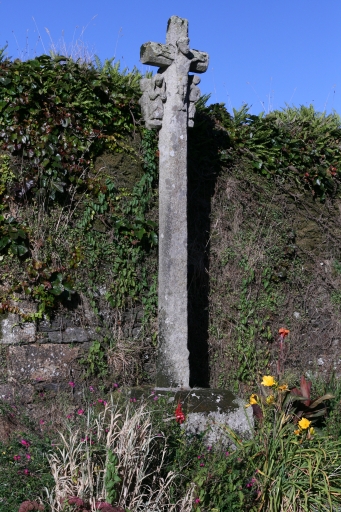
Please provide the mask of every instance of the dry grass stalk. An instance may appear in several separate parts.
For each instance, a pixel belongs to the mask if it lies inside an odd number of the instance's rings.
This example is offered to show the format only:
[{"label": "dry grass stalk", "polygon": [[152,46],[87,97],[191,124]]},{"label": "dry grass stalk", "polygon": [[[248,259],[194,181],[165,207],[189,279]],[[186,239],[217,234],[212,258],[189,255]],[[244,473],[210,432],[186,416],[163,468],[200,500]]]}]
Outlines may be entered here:
[{"label": "dry grass stalk", "polygon": [[[96,502],[107,498],[104,482],[108,463],[108,455],[111,451],[117,458],[117,473],[121,480],[118,489],[117,505],[128,509],[132,512],[176,512],[190,512],[193,503],[194,485],[190,486],[185,496],[176,503],[171,503],[170,495],[171,487],[178,475],[171,471],[164,478],[162,475],[167,447],[166,439],[160,434],[155,433],[152,425],[151,416],[144,403],[135,409],[128,406],[123,414],[112,401],[102,412],[95,415],[92,409],[88,411],[86,428],[74,430],[69,426],[66,434],[60,433],[61,442],[56,451],[49,455],[49,462],[55,482],[55,487],[52,493],[48,494],[48,500],[53,512],[62,512],[64,498],[74,496],[87,500],[91,505],[91,511],[96,511]],[[97,450],[90,449],[94,440],[106,448],[107,456],[99,457]]]}]

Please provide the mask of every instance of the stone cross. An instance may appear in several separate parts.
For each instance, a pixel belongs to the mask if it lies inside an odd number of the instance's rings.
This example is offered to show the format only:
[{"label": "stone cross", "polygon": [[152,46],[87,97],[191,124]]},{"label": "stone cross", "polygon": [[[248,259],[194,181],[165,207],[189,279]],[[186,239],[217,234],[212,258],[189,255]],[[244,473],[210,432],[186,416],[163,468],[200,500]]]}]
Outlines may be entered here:
[{"label": "stone cross", "polygon": [[188,28],[188,20],[173,16],[168,20],[166,44],[149,42],[142,45],[140,59],[142,63],[160,67],[152,78],[142,78],[141,83],[142,96],[140,100],[141,108],[146,127],[160,129],[159,138],[159,284],[158,294],[159,322],[159,337],[157,363],[157,386],[166,388],[189,387],[188,317],[187,268],[187,127],[194,125],[195,104],[201,95],[198,86],[200,79],[197,75],[187,75],[190,71],[200,73],[206,72],[208,65],[208,53],[189,49]]}]

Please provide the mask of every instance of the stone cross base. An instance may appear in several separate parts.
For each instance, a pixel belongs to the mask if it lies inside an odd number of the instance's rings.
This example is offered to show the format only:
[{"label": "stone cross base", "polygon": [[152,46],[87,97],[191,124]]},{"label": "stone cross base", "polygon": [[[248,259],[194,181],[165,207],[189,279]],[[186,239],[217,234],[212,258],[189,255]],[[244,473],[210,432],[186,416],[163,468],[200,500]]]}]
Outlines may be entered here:
[{"label": "stone cross base", "polygon": [[208,446],[217,445],[221,444],[227,448],[233,448],[233,443],[228,435],[226,427],[230,429],[240,437],[244,439],[251,438],[254,424],[252,407],[245,408],[245,401],[238,398],[231,392],[227,390],[213,389],[198,389],[194,388],[188,391],[171,388],[144,388],[131,388],[129,391],[129,396],[136,399],[153,400],[155,396],[160,397],[167,397],[167,402],[173,404],[174,412],[177,405],[180,401],[186,419],[182,426],[185,430],[188,436],[204,434],[204,439]]}]

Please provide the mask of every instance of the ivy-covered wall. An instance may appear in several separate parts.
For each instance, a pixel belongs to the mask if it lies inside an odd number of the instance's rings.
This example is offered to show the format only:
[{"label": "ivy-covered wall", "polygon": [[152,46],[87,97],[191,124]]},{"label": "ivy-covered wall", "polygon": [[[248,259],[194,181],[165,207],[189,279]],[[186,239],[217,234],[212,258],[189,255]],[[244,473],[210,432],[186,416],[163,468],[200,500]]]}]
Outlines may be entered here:
[{"label": "ivy-covered wall", "polygon": [[[111,369],[122,382],[131,383],[152,378],[153,371],[150,365],[155,342],[156,264],[157,143],[155,133],[144,130],[139,124],[139,72],[122,72],[108,61],[96,68],[67,59],[43,56],[31,61],[1,62],[0,123],[1,127],[0,184],[0,263],[1,269],[0,298],[3,330],[13,335],[7,349],[7,361],[28,359],[24,347],[29,342],[32,346],[48,344],[54,349],[52,379],[56,380],[64,363],[57,343],[62,343],[67,361],[72,351],[74,363],[68,372],[104,378]],[[45,381],[48,371],[35,370],[23,371],[29,380]],[[35,367],[32,361],[23,366]]]},{"label": "ivy-covered wall", "polygon": [[[157,173],[158,167],[157,134],[142,127],[138,102],[140,73],[123,71],[111,61],[93,65],[45,55],[26,62],[5,60],[0,61],[0,320],[1,392],[7,394],[9,382],[21,384],[26,380],[31,395],[45,387],[54,390],[71,379],[96,378],[130,384],[153,382],[157,339]],[[339,116],[318,114],[311,107],[289,108],[263,116],[250,116],[246,106],[230,115],[222,104],[206,105],[202,97],[189,139],[189,313],[191,381],[195,386],[236,387],[251,385],[257,374],[275,369],[278,351],[278,329],[284,326],[290,329],[284,352],[285,364],[294,381],[300,371],[339,372],[339,317],[341,301],[340,206],[339,202],[341,127]]]}]

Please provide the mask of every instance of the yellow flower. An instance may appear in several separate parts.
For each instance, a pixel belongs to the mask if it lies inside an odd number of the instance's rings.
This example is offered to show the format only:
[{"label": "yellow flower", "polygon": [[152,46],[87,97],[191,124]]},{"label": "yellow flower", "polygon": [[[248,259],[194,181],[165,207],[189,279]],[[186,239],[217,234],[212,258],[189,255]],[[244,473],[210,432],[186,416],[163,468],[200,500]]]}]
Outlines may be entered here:
[{"label": "yellow flower", "polygon": [[310,427],[309,432],[310,435],[313,435],[315,432],[314,428],[312,427]]},{"label": "yellow flower", "polygon": [[308,429],[310,427],[311,421],[307,420],[306,418],[302,418],[298,423],[299,427],[303,430]]},{"label": "yellow flower", "polygon": [[269,395],[266,399],[266,403],[270,405],[271,404],[274,402],[274,397],[273,395]]},{"label": "yellow flower", "polygon": [[244,407],[250,407],[248,406],[252,405],[259,403],[257,402],[258,396],[257,394],[253,394],[250,396],[249,403]]},{"label": "yellow flower", "polygon": [[288,385],[287,384],[283,384],[283,385],[278,386],[278,390],[282,392],[287,391],[289,391]]},{"label": "yellow flower", "polygon": [[263,381],[261,383],[262,385],[267,387],[271,387],[276,385],[276,382],[273,376],[263,376]]},{"label": "yellow flower", "polygon": [[297,435],[299,435],[301,433],[300,429],[296,429],[295,431],[294,429],[294,434]]}]

